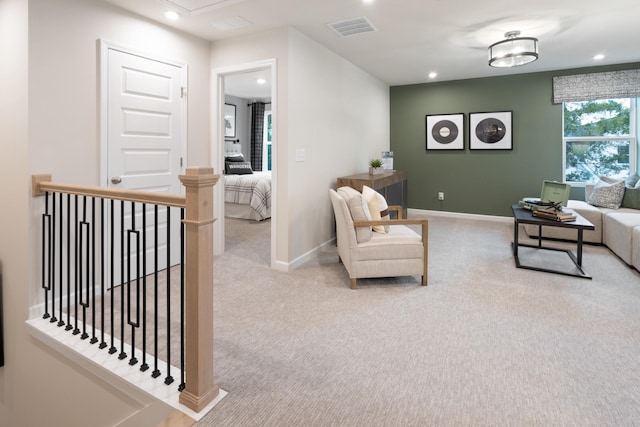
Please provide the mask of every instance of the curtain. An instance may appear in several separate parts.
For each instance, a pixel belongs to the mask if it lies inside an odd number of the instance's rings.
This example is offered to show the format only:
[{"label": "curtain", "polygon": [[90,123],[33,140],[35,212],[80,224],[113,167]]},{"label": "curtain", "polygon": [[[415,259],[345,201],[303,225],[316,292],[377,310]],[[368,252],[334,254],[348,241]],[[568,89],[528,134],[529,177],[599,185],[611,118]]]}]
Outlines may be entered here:
[{"label": "curtain", "polygon": [[553,77],[553,102],[556,104],[566,102],[589,101],[602,99],[619,98],[629,98],[640,97],[640,69],[618,71]]},{"label": "curtain", "polygon": [[251,106],[251,127],[250,131],[251,133],[250,137],[251,147],[251,166],[254,171],[262,171],[263,143],[264,114],[265,110],[265,103],[261,102],[255,102],[250,104]]}]

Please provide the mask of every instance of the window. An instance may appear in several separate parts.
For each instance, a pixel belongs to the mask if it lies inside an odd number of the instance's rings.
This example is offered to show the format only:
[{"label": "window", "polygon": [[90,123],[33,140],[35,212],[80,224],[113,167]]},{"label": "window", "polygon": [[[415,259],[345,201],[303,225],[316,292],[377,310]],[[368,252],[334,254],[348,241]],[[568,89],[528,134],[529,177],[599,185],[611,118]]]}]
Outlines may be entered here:
[{"label": "window", "polygon": [[599,175],[605,175],[610,177],[625,178],[631,170],[636,170],[637,159],[636,98],[622,98],[580,102],[563,102],[563,177],[565,182],[574,183],[596,182]]},{"label": "window", "polygon": [[264,114],[263,135],[263,158],[262,163],[263,165],[262,170],[267,171],[272,171],[272,114],[270,110],[266,110]]}]

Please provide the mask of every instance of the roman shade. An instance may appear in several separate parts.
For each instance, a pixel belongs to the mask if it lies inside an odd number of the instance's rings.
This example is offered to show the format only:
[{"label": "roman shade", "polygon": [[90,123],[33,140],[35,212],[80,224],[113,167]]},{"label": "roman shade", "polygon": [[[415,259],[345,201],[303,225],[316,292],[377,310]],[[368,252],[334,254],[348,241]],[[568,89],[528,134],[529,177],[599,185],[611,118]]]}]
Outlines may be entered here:
[{"label": "roman shade", "polygon": [[557,104],[565,102],[570,102],[589,101],[603,99],[640,97],[640,69],[628,70],[553,77],[553,102]]}]

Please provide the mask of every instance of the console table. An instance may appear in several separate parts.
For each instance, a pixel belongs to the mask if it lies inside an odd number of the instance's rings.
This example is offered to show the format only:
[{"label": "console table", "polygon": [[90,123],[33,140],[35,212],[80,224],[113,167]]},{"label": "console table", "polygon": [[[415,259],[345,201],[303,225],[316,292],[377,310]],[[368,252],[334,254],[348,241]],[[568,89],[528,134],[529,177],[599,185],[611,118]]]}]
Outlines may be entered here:
[{"label": "console table", "polygon": [[398,205],[402,207],[403,217],[407,218],[407,171],[393,171],[375,175],[365,173],[337,178],[337,187],[345,186],[349,186],[361,192],[363,184],[377,191],[385,197],[388,205]]}]

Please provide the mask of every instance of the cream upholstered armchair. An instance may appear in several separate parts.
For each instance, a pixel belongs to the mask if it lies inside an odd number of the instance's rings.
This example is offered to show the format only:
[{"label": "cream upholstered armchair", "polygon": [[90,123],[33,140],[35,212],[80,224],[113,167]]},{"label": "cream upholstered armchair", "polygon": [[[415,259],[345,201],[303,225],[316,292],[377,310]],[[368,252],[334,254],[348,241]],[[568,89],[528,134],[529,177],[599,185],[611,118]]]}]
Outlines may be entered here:
[{"label": "cream upholstered armchair", "polygon": [[[388,209],[398,211],[398,219],[378,219],[377,210],[369,208],[369,204],[361,193],[350,187],[341,187],[336,190],[329,190],[336,221],[337,244],[339,259],[344,265],[351,280],[351,288],[355,290],[357,278],[389,277],[421,275],[421,285],[427,285],[428,260],[428,219],[403,219],[401,206],[392,206]],[[406,225],[421,225],[421,234],[417,233]],[[384,208],[386,203],[382,197]],[[373,231],[373,227],[381,231]]]}]

